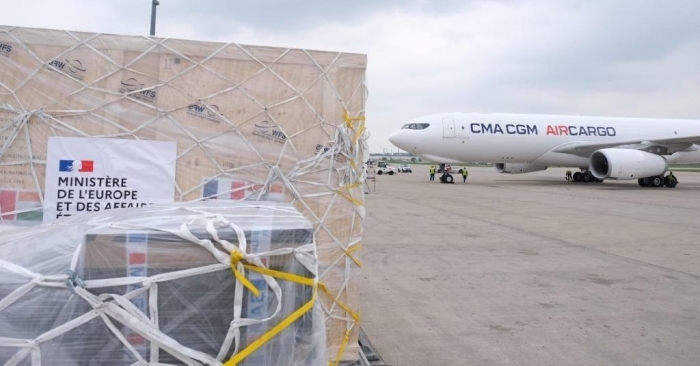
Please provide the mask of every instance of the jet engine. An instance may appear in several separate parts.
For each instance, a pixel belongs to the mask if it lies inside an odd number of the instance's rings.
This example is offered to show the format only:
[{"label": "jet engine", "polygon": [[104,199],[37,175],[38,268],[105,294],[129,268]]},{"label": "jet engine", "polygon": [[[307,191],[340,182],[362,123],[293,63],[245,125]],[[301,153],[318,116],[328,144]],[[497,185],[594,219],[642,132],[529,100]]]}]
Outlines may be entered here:
[{"label": "jet engine", "polygon": [[668,161],[662,156],[638,150],[630,149],[609,148],[595,151],[591,156],[589,167],[591,173],[598,179],[605,179],[630,180],[656,176],[661,175],[668,169]]},{"label": "jet engine", "polygon": [[519,174],[532,172],[537,171],[545,170],[548,168],[547,166],[522,163],[498,163],[494,166],[496,166],[496,170],[500,173]]}]

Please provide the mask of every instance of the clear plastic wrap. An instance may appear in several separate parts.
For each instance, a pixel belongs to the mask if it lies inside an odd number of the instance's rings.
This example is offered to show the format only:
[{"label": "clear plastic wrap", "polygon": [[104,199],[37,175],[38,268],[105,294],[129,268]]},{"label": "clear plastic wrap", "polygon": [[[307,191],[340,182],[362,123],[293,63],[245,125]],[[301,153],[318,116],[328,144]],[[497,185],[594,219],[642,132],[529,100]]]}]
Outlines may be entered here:
[{"label": "clear plastic wrap", "polygon": [[109,211],[63,220],[59,223],[5,231],[0,242],[0,365],[129,365],[134,364],[239,365],[327,365],[324,318],[317,296],[318,266],[313,227],[290,203],[244,202],[236,203],[198,202]]},{"label": "clear plastic wrap", "polygon": [[[364,111],[367,94],[365,85],[366,55],[346,53],[198,41],[0,26],[0,223],[25,226],[40,223],[45,216],[47,176],[57,172],[46,168],[59,162],[47,153],[50,139],[59,138],[154,141],[176,143],[174,182],[162,189],[174,191],[173,202],[204,201],[267,200],[292,203],[314,226],[319,260],[320,301],[324,310],[329,361],[358,359],[360,259],[364,215],[363,164],[367,157]],[[94,159],[89,155],[59,159]]]}]

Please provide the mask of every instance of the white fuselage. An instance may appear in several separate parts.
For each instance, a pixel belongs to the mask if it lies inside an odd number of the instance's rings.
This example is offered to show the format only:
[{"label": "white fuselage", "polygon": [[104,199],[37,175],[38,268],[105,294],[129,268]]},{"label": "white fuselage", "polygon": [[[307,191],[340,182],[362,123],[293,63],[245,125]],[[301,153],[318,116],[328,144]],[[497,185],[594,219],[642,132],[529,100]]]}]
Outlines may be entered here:
[{"label": "white fuselage", "polygon": [[[390,135],[390,141],[399,148],[435,162],[451,163],[464,162],[497,163],[520,163],[550,166],[589,167],[589,158],[572,154],[560,153],[551,151],[566,143],[586,141],[604,143],[637,139],[670,138],[677,136],[700,136],[700,121],[692,120],[600,117],[539,115],[450,113],[423,117],[410,121],[405,127],[415,123],[429,124],[426,128],[420,129],[403,128]],[[683,164],[700,162],[700,147],[694,145],[682,151],[666,156],[669,163]]]}]

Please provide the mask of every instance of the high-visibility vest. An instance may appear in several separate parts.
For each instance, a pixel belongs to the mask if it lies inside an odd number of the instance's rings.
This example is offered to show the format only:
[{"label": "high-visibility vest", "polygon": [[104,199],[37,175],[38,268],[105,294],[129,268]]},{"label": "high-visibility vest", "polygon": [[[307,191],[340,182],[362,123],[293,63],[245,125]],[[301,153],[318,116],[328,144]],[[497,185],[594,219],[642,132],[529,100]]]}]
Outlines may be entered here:
[{"label": "high-visibility vest", "polygon": [[464,176],[468,176],[468,172],[466,168],[463,168],[462,171],[462,175]]},{"label": "high-visibility vest", "polygon": [[430,169],[430,174],[435,174],[435,169],[436,168],[432,167]]}]

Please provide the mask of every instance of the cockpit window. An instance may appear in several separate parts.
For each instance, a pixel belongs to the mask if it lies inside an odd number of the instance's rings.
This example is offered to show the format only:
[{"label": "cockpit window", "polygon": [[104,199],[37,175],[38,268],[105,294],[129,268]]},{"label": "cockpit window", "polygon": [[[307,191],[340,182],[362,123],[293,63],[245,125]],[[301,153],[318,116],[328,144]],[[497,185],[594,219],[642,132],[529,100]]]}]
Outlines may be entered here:
[{"label": "cockpit window", "polygon": [[429,124],[427,123],[410,123],[412,124],[407,124],[402,127],[402,129],[407,129],[420,130],[425,129],[429,127]]}]

